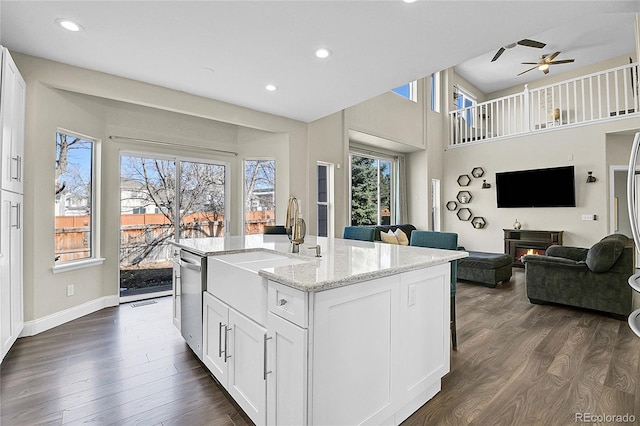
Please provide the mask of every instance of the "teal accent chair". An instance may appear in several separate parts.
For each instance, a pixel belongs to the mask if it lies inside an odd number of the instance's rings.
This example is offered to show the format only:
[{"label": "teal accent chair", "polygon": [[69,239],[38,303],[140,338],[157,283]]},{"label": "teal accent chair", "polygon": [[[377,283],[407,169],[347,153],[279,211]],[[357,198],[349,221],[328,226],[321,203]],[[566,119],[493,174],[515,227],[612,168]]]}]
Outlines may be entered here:
[{"label": "teal accent chair", "polygon": [[271,226],[267,225],[264,228],[264,234],[282,234],[286,235],[287,233],[285,226],[281,225],[275,225]]},{"label": "teal accent chair", "polygon": [[348,226],[344,228],[343,235],[343,239],[360,240],[374,242],[375,229],[374,227],[358,226]]},{"label": "teal accent chair", "polygon": [[[440,249],[457,250],[458,246],[458,235],[455,233],[431,231],[420,231],[416,230],[411,233],[410,245],[415,246]],[[457,276],[457,260],[450,261],[451,267],[451,280],[450,287],[451,305],[451,319],[450,326],[451,330],[452,346],[454,350],[457,350],[456,320],[455,303]]]}]

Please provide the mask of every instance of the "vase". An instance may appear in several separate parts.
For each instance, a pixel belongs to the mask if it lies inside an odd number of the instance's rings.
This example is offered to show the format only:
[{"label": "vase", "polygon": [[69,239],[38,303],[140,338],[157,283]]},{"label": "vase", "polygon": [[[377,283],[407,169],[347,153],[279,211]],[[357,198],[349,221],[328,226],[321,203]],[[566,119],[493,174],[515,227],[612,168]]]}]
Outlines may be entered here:
[{"label": "vase", "polygon": [[518,230],[521,229],[521,223],[517,220],[519,219],[516,219],[513,225],[513,228]]}]

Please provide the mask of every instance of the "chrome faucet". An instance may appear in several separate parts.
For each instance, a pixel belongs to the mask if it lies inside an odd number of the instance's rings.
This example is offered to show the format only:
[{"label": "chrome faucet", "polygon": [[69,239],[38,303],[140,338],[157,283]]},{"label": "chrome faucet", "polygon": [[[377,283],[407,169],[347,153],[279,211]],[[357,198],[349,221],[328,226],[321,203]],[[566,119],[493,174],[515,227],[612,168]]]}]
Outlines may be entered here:
[{"label": "chrome faucet", "polygon": [[316,253],[315,257],[321,257],[321,247],[319,244],[314,246],[308,247],[310,249],[315,249]]}]

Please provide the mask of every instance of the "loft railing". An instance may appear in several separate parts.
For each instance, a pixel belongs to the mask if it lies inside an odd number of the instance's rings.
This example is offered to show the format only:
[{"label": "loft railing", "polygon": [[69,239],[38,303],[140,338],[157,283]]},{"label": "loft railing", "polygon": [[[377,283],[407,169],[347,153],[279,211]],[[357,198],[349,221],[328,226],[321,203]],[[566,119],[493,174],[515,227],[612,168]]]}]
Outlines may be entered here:
[{"label": "loft railing", "polygon": [[639,113],[638,63],[633,63],[530,90],[526,84],[523,92],[508,96],[487,101],[450,112],[450,146],[457,146],[465,144],[538,131],[553,127],[591,123],[598,121],[614,119],[624,115]]}]

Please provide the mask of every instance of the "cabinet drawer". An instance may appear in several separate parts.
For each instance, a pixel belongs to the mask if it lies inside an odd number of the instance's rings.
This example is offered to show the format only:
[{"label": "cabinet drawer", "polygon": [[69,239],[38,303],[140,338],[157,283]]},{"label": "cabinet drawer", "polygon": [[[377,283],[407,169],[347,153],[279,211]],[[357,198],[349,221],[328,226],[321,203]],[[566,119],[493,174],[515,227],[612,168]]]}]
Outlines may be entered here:
[{"label": "cabinet drawer", "polygon": [[288,320],[297,325],[304,328],[308,328],[308,294],[299,290],[271,281],[268,282],[268,311]]}]

